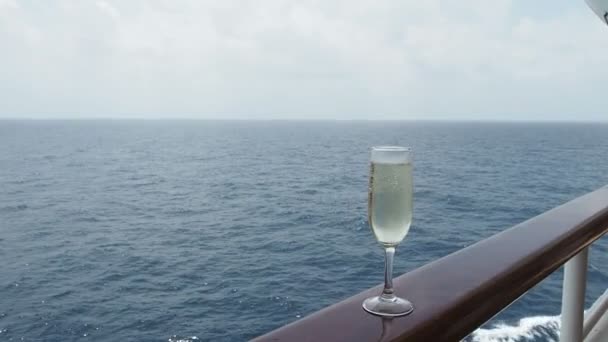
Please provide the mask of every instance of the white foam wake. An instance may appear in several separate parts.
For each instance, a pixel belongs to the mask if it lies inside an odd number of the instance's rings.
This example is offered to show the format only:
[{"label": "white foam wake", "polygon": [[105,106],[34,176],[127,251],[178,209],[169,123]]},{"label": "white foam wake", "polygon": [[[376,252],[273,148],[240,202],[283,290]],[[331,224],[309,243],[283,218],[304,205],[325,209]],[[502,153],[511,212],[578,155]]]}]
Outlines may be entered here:
[{"label": "white foam wake", "polygon": [[467,341],[476,342],[512,342],[535,341],[557,341],[559,336],[560,322],[560,316],[533,316],[520,319],[517,324],[510,325],[503,323],[498,323],[489,328],[480,328],[470,335]]}]

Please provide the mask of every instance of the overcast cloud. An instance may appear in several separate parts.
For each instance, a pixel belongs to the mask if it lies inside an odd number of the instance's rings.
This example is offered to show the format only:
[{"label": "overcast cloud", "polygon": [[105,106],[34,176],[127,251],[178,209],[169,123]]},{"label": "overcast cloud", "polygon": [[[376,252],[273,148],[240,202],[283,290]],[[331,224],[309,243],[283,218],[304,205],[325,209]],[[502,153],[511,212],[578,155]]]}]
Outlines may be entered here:
[{"label": "overcast cloud", "polygon": [[175,1],[106,0],[38,1],[0,0],[0,118],[96,118],[100,117],[189,118],[427,119],[608,120],[608,28],[589,10],[583,0],[441,0],[335,0]]}]

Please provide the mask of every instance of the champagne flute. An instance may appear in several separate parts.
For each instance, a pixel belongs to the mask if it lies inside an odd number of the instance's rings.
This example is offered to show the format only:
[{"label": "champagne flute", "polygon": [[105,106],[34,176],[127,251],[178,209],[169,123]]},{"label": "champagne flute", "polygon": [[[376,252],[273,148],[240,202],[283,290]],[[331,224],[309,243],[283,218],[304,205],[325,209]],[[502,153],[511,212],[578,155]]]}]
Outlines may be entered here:
[{"label": "champagne flute", "polygon": [[407,300],[396,296],[393,289],[392,282],[393,259],[397,245],[402,241],[407,234],[411,225],[413,208],[413,179],[412,170],[413,166],[412,153],[410,148],[394,146],[381,146],[371,148],[371,163],[368,204],[368,218],[371,229],[376,239],[385,249],[385,284],[381,295],[366,299],[363,303],[363,308],[368,312],[379,316],[394,317],[410,314],[414,309],[412,304]]}]

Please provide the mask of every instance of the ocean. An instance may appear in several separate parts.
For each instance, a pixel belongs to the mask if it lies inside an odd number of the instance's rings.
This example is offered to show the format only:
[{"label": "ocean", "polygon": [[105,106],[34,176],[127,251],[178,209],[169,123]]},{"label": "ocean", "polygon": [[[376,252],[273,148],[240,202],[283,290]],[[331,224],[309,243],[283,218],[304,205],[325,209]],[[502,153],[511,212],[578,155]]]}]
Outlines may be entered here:
[{"label": "ocean", "polygon": [[[405,145],[414,149],[415,202],[413,226],[394,258],[396,276],[483,239],[608,183],[608,124],[560,123],[527,123],[331,121],[118,121],[104,120],[68,121],[0,121],[0,341],[241,341],[253,338],[382,282],[384,256],[368,227],[366,214],[370,147],[376,145]],[[553,341],[557,336],[561,298],[561,272],[556,272],[469,337],[469,341]],[[602,239],[591,248],[587,301],[587,308],[608,285],[608,240]]]}]

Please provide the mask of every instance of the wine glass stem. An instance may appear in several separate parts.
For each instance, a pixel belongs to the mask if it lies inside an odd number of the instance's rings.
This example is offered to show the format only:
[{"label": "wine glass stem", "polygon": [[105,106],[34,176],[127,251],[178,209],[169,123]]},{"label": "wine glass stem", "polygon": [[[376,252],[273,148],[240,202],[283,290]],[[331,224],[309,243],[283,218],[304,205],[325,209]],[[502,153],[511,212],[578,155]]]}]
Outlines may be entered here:
[{"label": "wine glass stem", "polygon": [[395,247],[385,247],[385,283],[381,298],[392,302],[396,297],[394,293],[392,281],[393,263],[394,256],[395,252]]}]

